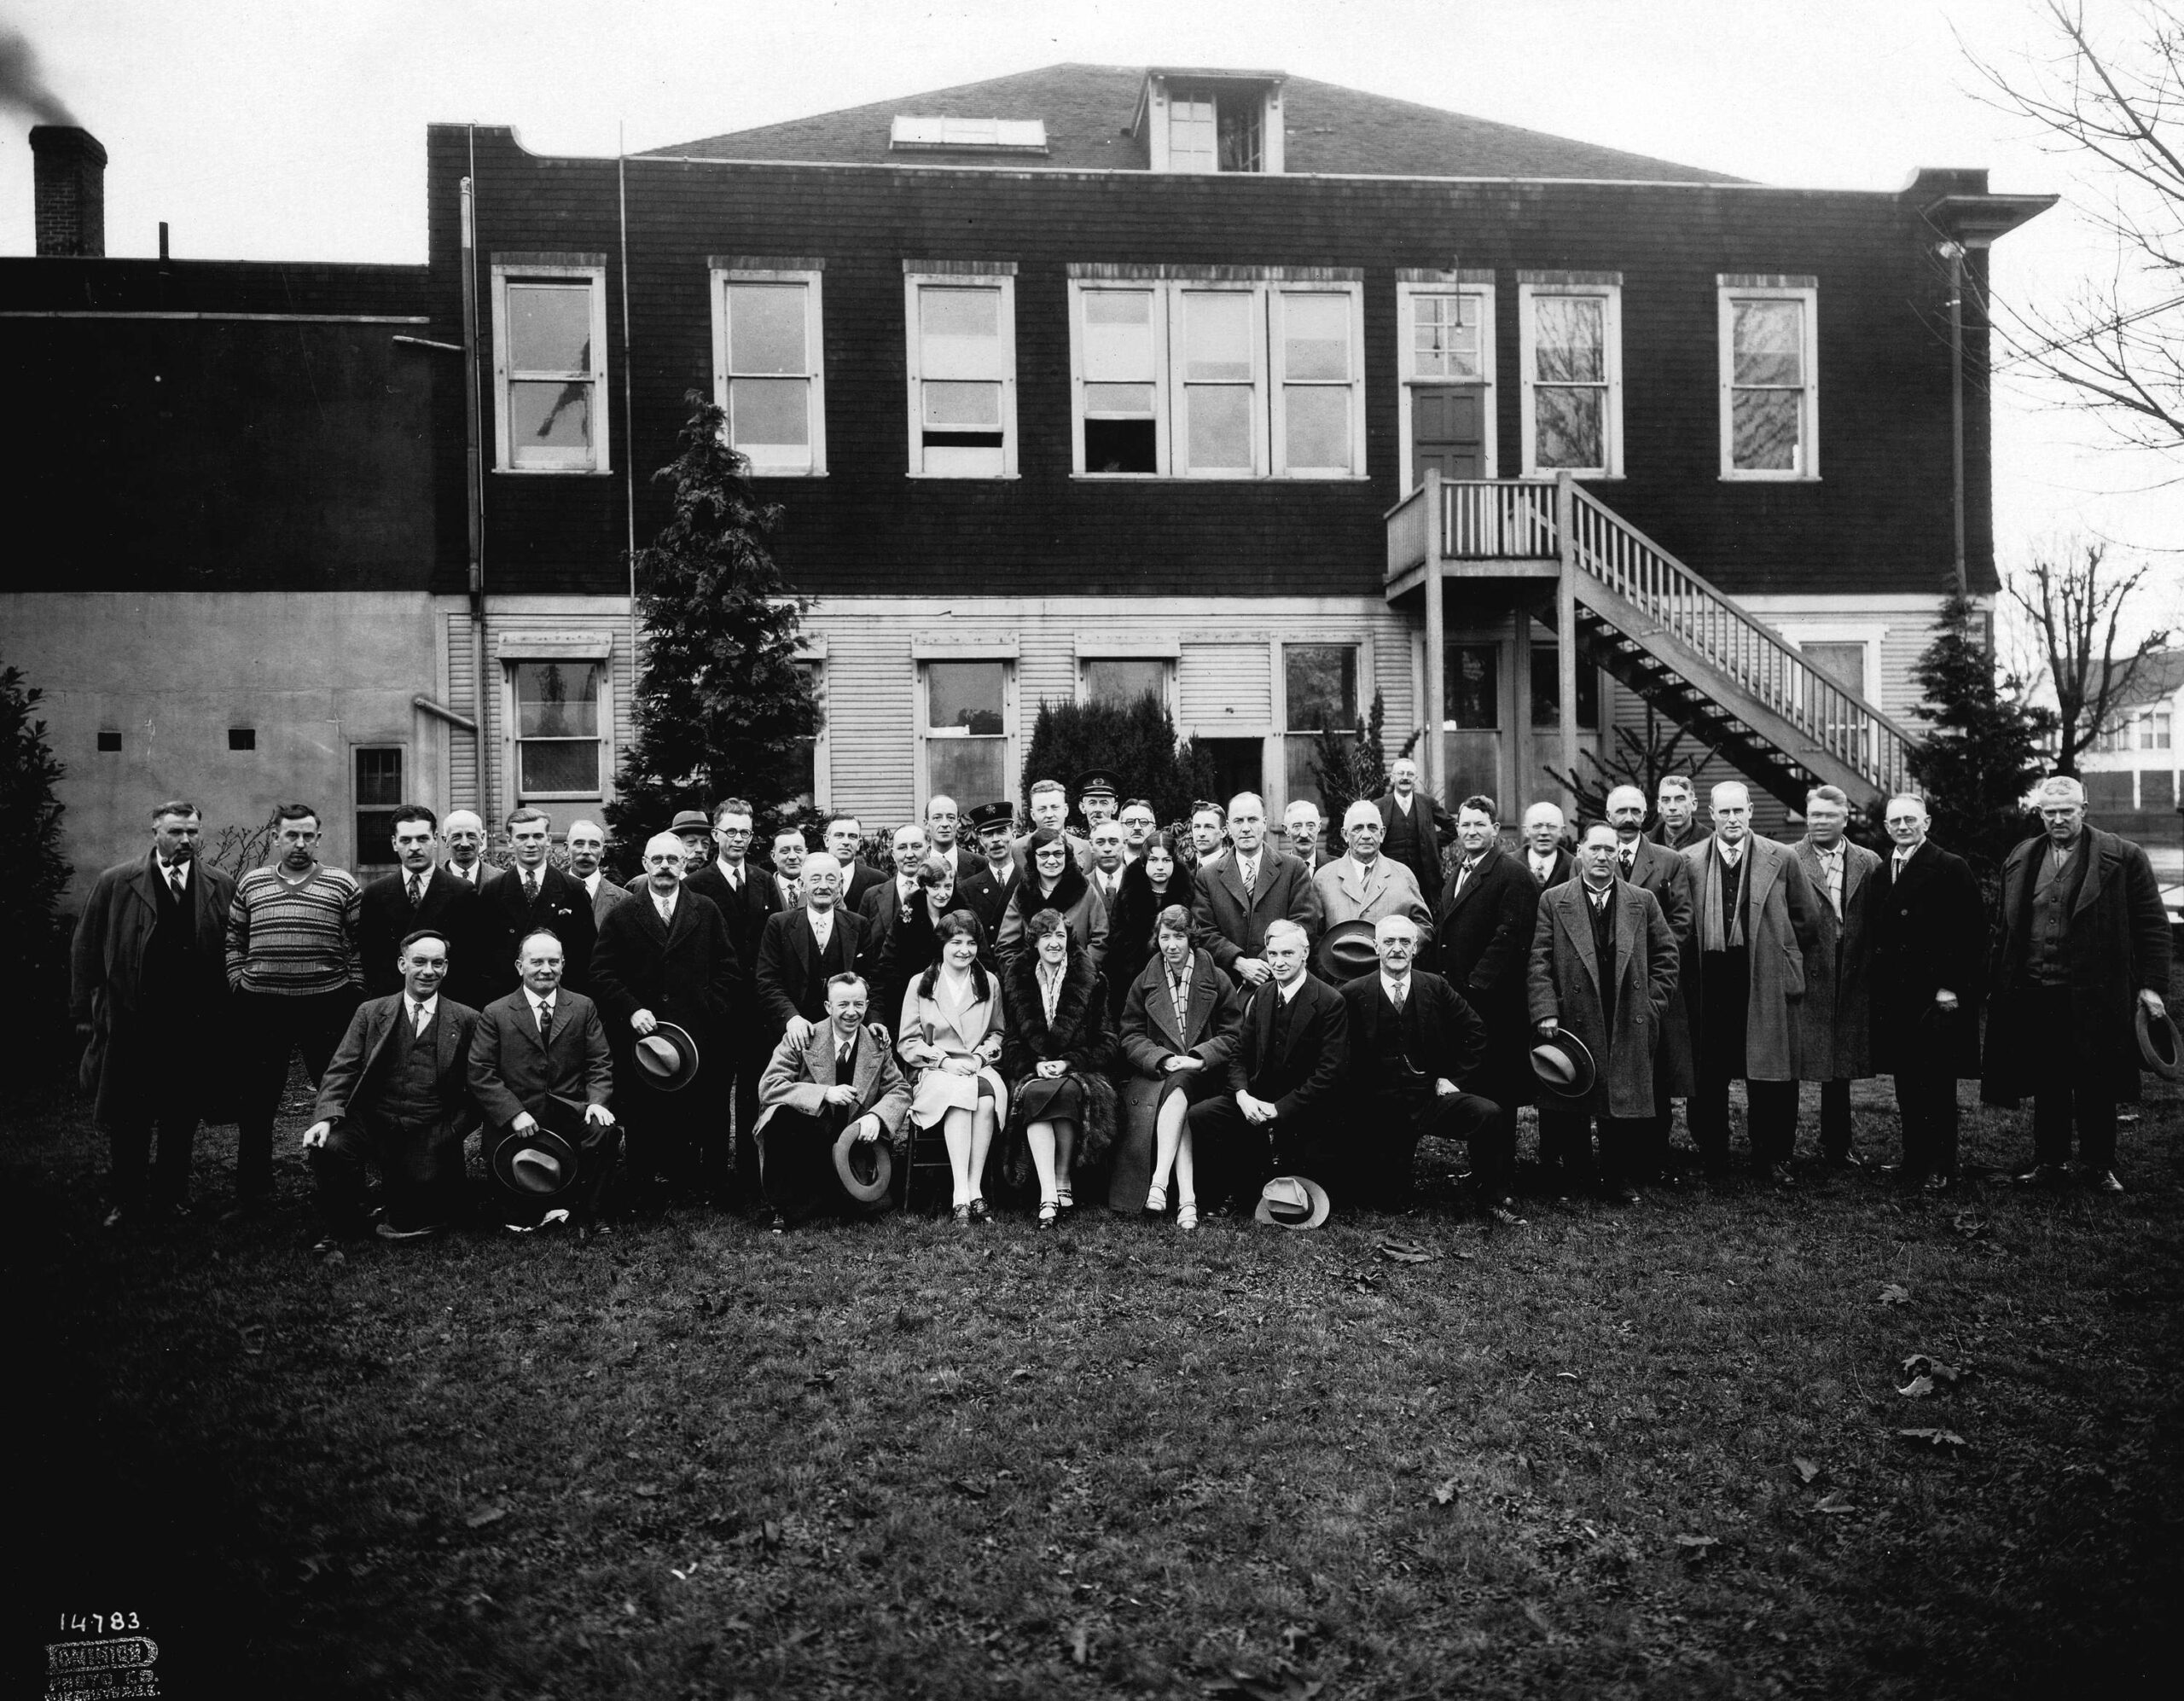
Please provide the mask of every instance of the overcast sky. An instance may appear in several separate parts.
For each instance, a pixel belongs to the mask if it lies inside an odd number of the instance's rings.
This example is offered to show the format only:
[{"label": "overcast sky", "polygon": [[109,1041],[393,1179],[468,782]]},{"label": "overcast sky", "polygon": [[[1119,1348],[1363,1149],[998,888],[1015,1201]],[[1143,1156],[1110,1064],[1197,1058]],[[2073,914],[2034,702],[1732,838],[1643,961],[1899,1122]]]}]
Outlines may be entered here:
[{"label": "overcast sky", "polygon": [[[30,40],[54,94],[107,146],[107,252],[148,256],[165,218],[179,257],[414,261],[425,258],[424,127],[433,120],[512,124],[535,152],[612,154],[622,137],[631,150],[1066,61],[1269,67],[1778,184],[1893,191],[1920,165],[1987,166],[1997,191],[2083,194],[2094,182],[1981,102],[1959,40],[2004,65],[2040,41],[2033,0],[799,0],[789,5],[706,0],[9,0],[0,13]],[[2184,546],[2184,491],[2160,465],[2093,450],[2100,433],[2006,379],[1996,397],[1998,547],[2006,562],[2038,538],[2089,530],[2135,550]],[[2113,256],[2065,206],[2007,239],[1995,251],[1994,287],[2004,299],[2057,300]],[[0,254],[32,251],[26,116],[0,116]],[[2095,14],[2127,26],[2135,0],[2090,0]]]}]

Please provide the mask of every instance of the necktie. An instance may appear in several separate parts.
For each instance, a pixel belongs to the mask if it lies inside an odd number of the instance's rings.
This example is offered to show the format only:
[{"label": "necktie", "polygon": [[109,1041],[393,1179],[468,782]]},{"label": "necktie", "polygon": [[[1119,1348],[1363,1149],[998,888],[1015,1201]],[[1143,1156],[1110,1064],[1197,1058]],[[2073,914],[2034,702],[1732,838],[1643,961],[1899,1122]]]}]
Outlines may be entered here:
[{"label": "necktie", "polygon": [[169,865],[167,870],[168,882],[171,891],[178,900],[185,897],[185,886],[181,867],[178,863]]},{"label": "necktie", "polygon": [[551,1001],[540,1003],[538,1013],[539,1020],[539,1033],[542,1045],[549,1042],[552,1035],[553,1007]]},{"label": "necktie", "polygon": [[1391,1001],[1398,1014],[1403,1011],[1407,997],[1407,979],[1391,982]]},{"label": "necktie", "polygon": [[524,874],[526,903],[535,904],[538,895],[538,880],[535,870],[526,869]]},{"label": "necktie", "polygon": [[1621,877],[1626,880],[1630,879],[1635,864],[1635,849],[1626,849],[1620,856]]},{"label": "necktie", "polygon": [[408,897],[410,904],[414,911],[421,903],[422,876],[413,873],[408,879]]},{"label": "necktie", "polygon": [[853,1050],[850,1046],[843,1046],[838,1051],[837,1071],[837,1083],[845,1083],[851,1081],[853,1072],[852,1065]]},{"label": "necktie", "polygon": [[412,1001],[412,1017],[413,1034],[421,1036],[426,1025],[425,1005],[422,1001]]},{"label": "necktie", "polygon": [[731,894],[740,896],[742,881],[741,872],[740,867],[730,871],[728,876],[728,882]]}]

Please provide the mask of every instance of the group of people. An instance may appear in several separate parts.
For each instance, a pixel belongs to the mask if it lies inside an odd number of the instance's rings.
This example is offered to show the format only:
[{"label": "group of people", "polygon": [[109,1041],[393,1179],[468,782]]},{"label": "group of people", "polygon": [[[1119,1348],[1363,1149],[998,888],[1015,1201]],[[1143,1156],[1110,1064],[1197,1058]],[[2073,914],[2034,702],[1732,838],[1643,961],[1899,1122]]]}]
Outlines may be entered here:
[{"label": "group of people", "polygon": [[785,827],[760,862],[748,803],[678,814],[624,885],[602,872],[607,836],[595,821],[569,823],[566,872],[549,856],[553,822],[536,808],[508,817],[512,866],[491,867],[479,817],[407,805],[393,814],[395,873],[367,885],[318,862],[319,816],[302,805],[278,812],[274,861],[234,880],[198,857],[201,815],[183,799],[156,807],[149,851],[99,876],[75,935],[73,1003],[112,1161],[110,1225],[185,1209],[191,1144],[200,1120],[237,1123],[236,1210],[260,1209],[272,1187],[271,1125],[299,1050],[318,1093],[304,1138],[325,1245],[432,1235],[470,1214],[464,1142],[478,1131],[497,1217],[512,1231],[596,1227],[617,1173],[640,1206],[680,1188],[762,1213],[773,1228],[874,1210],[929,1177],[964,1224],[989,1217],[988,1192],[1025,1198],[1043,1228],[1067,1219],[1082,1184],[1184,1228],[1229,1205],[1290,1227],[1407,1202],[1421,1138],[1464,1142],[1479,1210],[1516,1224],[1516,1110],[1535,1102],[1546,1187],[1631,1203],[1666,1173],[1675,1100],[1711,1178],[1728,1172],[1730,1083],[1745,1082],[1753,1170],[1792,1185],[1801,1080],[1820,1083],[1820,1155],[1853,1166],[1849,1083],[1877,1072],[1895,1077],[1905,1181],[1940,1191],[1955,1180],[1958,1080],[1979,1076],[1990,1100],[2035,1100],[2033,1183],[2060,1184],[2072,1149],[2094,1184],[2113,1192],[2116,1103],[2137,1096],[2140,1061],[2173,1073],[2169,932],[2145,853],[2086,824],[2077,781],[2050,780],[2038,797],[2044,832],[2008,857],[1995,927],[1966,862],[1931,843],[1917,797],[1887,804],[1888,857],[1850,842],[1848,799],[1818,787],[1794,845],[1757,835],[1742,784],[1716,785],[1704,828],[1690,781],[1671,775],[1653,801],[1620,786],[1571,842],[1556,805],[1534,804],[1513,851],[1489,798],[1445,810],[1398,759],[1387,794],[1345,810],[1336,856],[1309,801],[1292,804],[1277,833],[1256,794],[1195,807],[1184,839],[1098,772],[1078,780],[1079,833],[1059,781],[1032,785],[1025,833],[1005,802],[961,811],[945,796],[892,834],[886,871],[861,861],[863,823],[838,815],[817,850]]}]

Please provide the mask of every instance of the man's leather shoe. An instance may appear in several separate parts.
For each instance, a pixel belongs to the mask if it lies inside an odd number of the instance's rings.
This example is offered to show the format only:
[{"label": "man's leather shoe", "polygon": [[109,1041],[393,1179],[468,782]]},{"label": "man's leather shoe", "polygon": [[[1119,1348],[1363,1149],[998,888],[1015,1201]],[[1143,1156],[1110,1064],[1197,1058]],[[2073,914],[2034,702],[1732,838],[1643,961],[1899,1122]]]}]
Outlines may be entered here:
[{"label": "man's leather shoe", "polygon": [[2062,1165],[2048,1163],[2036,1163],[2031,1170],[2017,1175],[2013,1178],[2013,1185],[2022,1187],[2036,1187],[2057,1188],[2067,1183],[2067,1173]]},{"label": "man's leather shoe", "polygon": [[1511,1228],[1526,1226],[1526,1221],[1516,1212],[1513,1198],[1505,1198],[1497,1202],[1490,1203],[1486,1209],[1486,1214],[1490,1220],[1502,1226]]},{"label": "man's leather shoe", "polygon": [[1921,1190],[1927,1194],[1937,1195],[1947,1193],[1952,1186],[1952,1177],[1942,1175],[1929,1175],[1920,1183]]},{"label": "man's leather shoe", "polygon": [[2126,1189],[2112,1170],[2101,1170],[2089,1175],[2089,1185],[2096,1190],[2111,1194],[2123,1194]]},{"label": "man's leather shoe", "polygon": [[111,1231],[123,1227],[131,1220],[131,1214],[126,1207],[117,1204],[110,1208],[102,1221],[102,1229]]}]

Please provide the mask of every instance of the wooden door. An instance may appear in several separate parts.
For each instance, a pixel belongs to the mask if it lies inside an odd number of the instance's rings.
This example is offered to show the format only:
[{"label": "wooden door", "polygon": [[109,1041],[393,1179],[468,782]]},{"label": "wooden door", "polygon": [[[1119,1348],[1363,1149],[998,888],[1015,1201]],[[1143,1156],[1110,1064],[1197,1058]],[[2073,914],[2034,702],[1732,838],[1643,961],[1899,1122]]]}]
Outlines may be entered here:
[{"label": "wooden door", "polygon": [[1412,467],[1413,488],[1421,483],[1426,468],[1437,468],[1444,479],[1479,479],[1485,476],[1484,456],[1484,388],[1478,386],[1417,386],[1412,387],[1413,458]]}]

